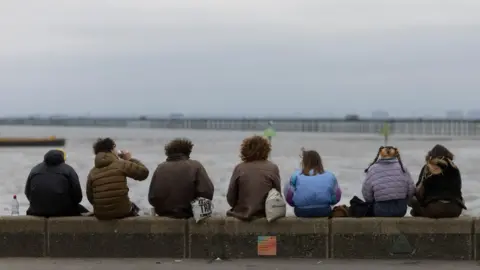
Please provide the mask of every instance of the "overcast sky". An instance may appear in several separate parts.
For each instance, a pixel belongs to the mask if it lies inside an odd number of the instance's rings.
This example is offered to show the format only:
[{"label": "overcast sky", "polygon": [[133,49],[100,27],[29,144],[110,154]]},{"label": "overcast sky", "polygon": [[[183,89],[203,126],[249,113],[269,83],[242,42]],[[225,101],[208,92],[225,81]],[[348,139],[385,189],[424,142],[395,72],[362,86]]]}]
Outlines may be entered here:
[{"label": "overcast sky", "polygon": [[442,115],[449,109],[480,109],[480,0],[288,0],[40,0],[2,0],[0,8],[0,115],[45,114],[133,114],[154,115],[171,113],[245,115],[262,114],[343,115],[349,113],[369,115],[372,110],[381,109],[398,116],[423,115]]}]

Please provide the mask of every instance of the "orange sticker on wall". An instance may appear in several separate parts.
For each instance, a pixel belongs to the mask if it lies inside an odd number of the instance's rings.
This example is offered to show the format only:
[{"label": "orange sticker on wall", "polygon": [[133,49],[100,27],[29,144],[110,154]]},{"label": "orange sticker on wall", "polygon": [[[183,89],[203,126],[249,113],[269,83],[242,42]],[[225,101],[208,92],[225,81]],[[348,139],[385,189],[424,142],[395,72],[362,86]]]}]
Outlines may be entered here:
[{"label": "orange sticker on wall", "polygon": [[258,236],[257,241],[257,250],[258,256],[276,256],[277,254],[277,245],[276,236]]}]

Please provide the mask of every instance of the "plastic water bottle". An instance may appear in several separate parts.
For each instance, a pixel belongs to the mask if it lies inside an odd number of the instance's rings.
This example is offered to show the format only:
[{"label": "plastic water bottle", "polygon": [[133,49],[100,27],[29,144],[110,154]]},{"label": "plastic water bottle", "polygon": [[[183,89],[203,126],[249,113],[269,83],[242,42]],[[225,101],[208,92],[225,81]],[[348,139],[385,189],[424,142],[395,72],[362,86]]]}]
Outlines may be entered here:
[{"label": "plastic water bottle", "polygon": [[14,216],[18,216],[19,214],[19,203],[17,199],[17,196],[15,195],[14,194],[11,206],[11,215]]}]

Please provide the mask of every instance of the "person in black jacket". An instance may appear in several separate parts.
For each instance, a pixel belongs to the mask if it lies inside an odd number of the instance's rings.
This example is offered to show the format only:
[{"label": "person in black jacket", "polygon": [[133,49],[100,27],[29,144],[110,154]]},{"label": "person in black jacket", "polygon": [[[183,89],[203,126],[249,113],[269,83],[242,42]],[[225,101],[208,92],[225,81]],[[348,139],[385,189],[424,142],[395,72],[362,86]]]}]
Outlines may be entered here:
[{"label": "person in black jacket", "polygon": [[27,215],[46,217],[78,216],[88,212],[88,210],[80,204],[83,196],[78,176],[72,167],[65,163],[66,155],[64,151],[60,150],[50,150],[44,156],[44,161],[33,168],[28,176],[25,188],[25,194],[30,203],[30,205],[27,211]]},{"label": "person in black jacket", "polygon": [[432,218],[451,218],[460,216],[463,210],[467,209],[464,203],[461,190],[462,186],[461,174],[457,166],[453,162],[454,156],[446,147],[436,144],[428,153],[426,157],[426,163],[421,170],[418,181],[416,185],[416,194],[410,203],[412,208],[411,215]]}]

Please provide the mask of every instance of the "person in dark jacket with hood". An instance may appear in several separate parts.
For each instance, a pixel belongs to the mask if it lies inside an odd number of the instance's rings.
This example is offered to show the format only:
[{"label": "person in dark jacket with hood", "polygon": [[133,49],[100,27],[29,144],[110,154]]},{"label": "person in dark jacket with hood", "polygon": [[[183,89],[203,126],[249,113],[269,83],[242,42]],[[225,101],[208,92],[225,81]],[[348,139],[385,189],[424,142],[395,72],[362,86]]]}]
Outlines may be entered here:
[{"label": "person in dark jacket with hood", "polygon": [[44,161],[34,167],[28,176],[25,188],[25,194],[30,203],[30,205],[27,211],[27,215],[46,217],[78,216],[89,211],[79,203],[82,201],[82,191],[78,176],[74,169],[69,165],[65,163],[66,159],[66,153],[62,150],[50,150],[44,156]]},{"label": "person in dark jacket with hood", "polygon": [[416,192],[415,197],[411,200],[410,204],[412,208],[411,215],[416,216],[434,218],[452,218],[460,216],[463,210],[466,209],[462,195],[462,183],[460,171],[457,166],[453,163],[454,156],[446,147],[436,144],[428,153],[426,157],[426,163],[421,170],[418,181],[416,185]]}]

